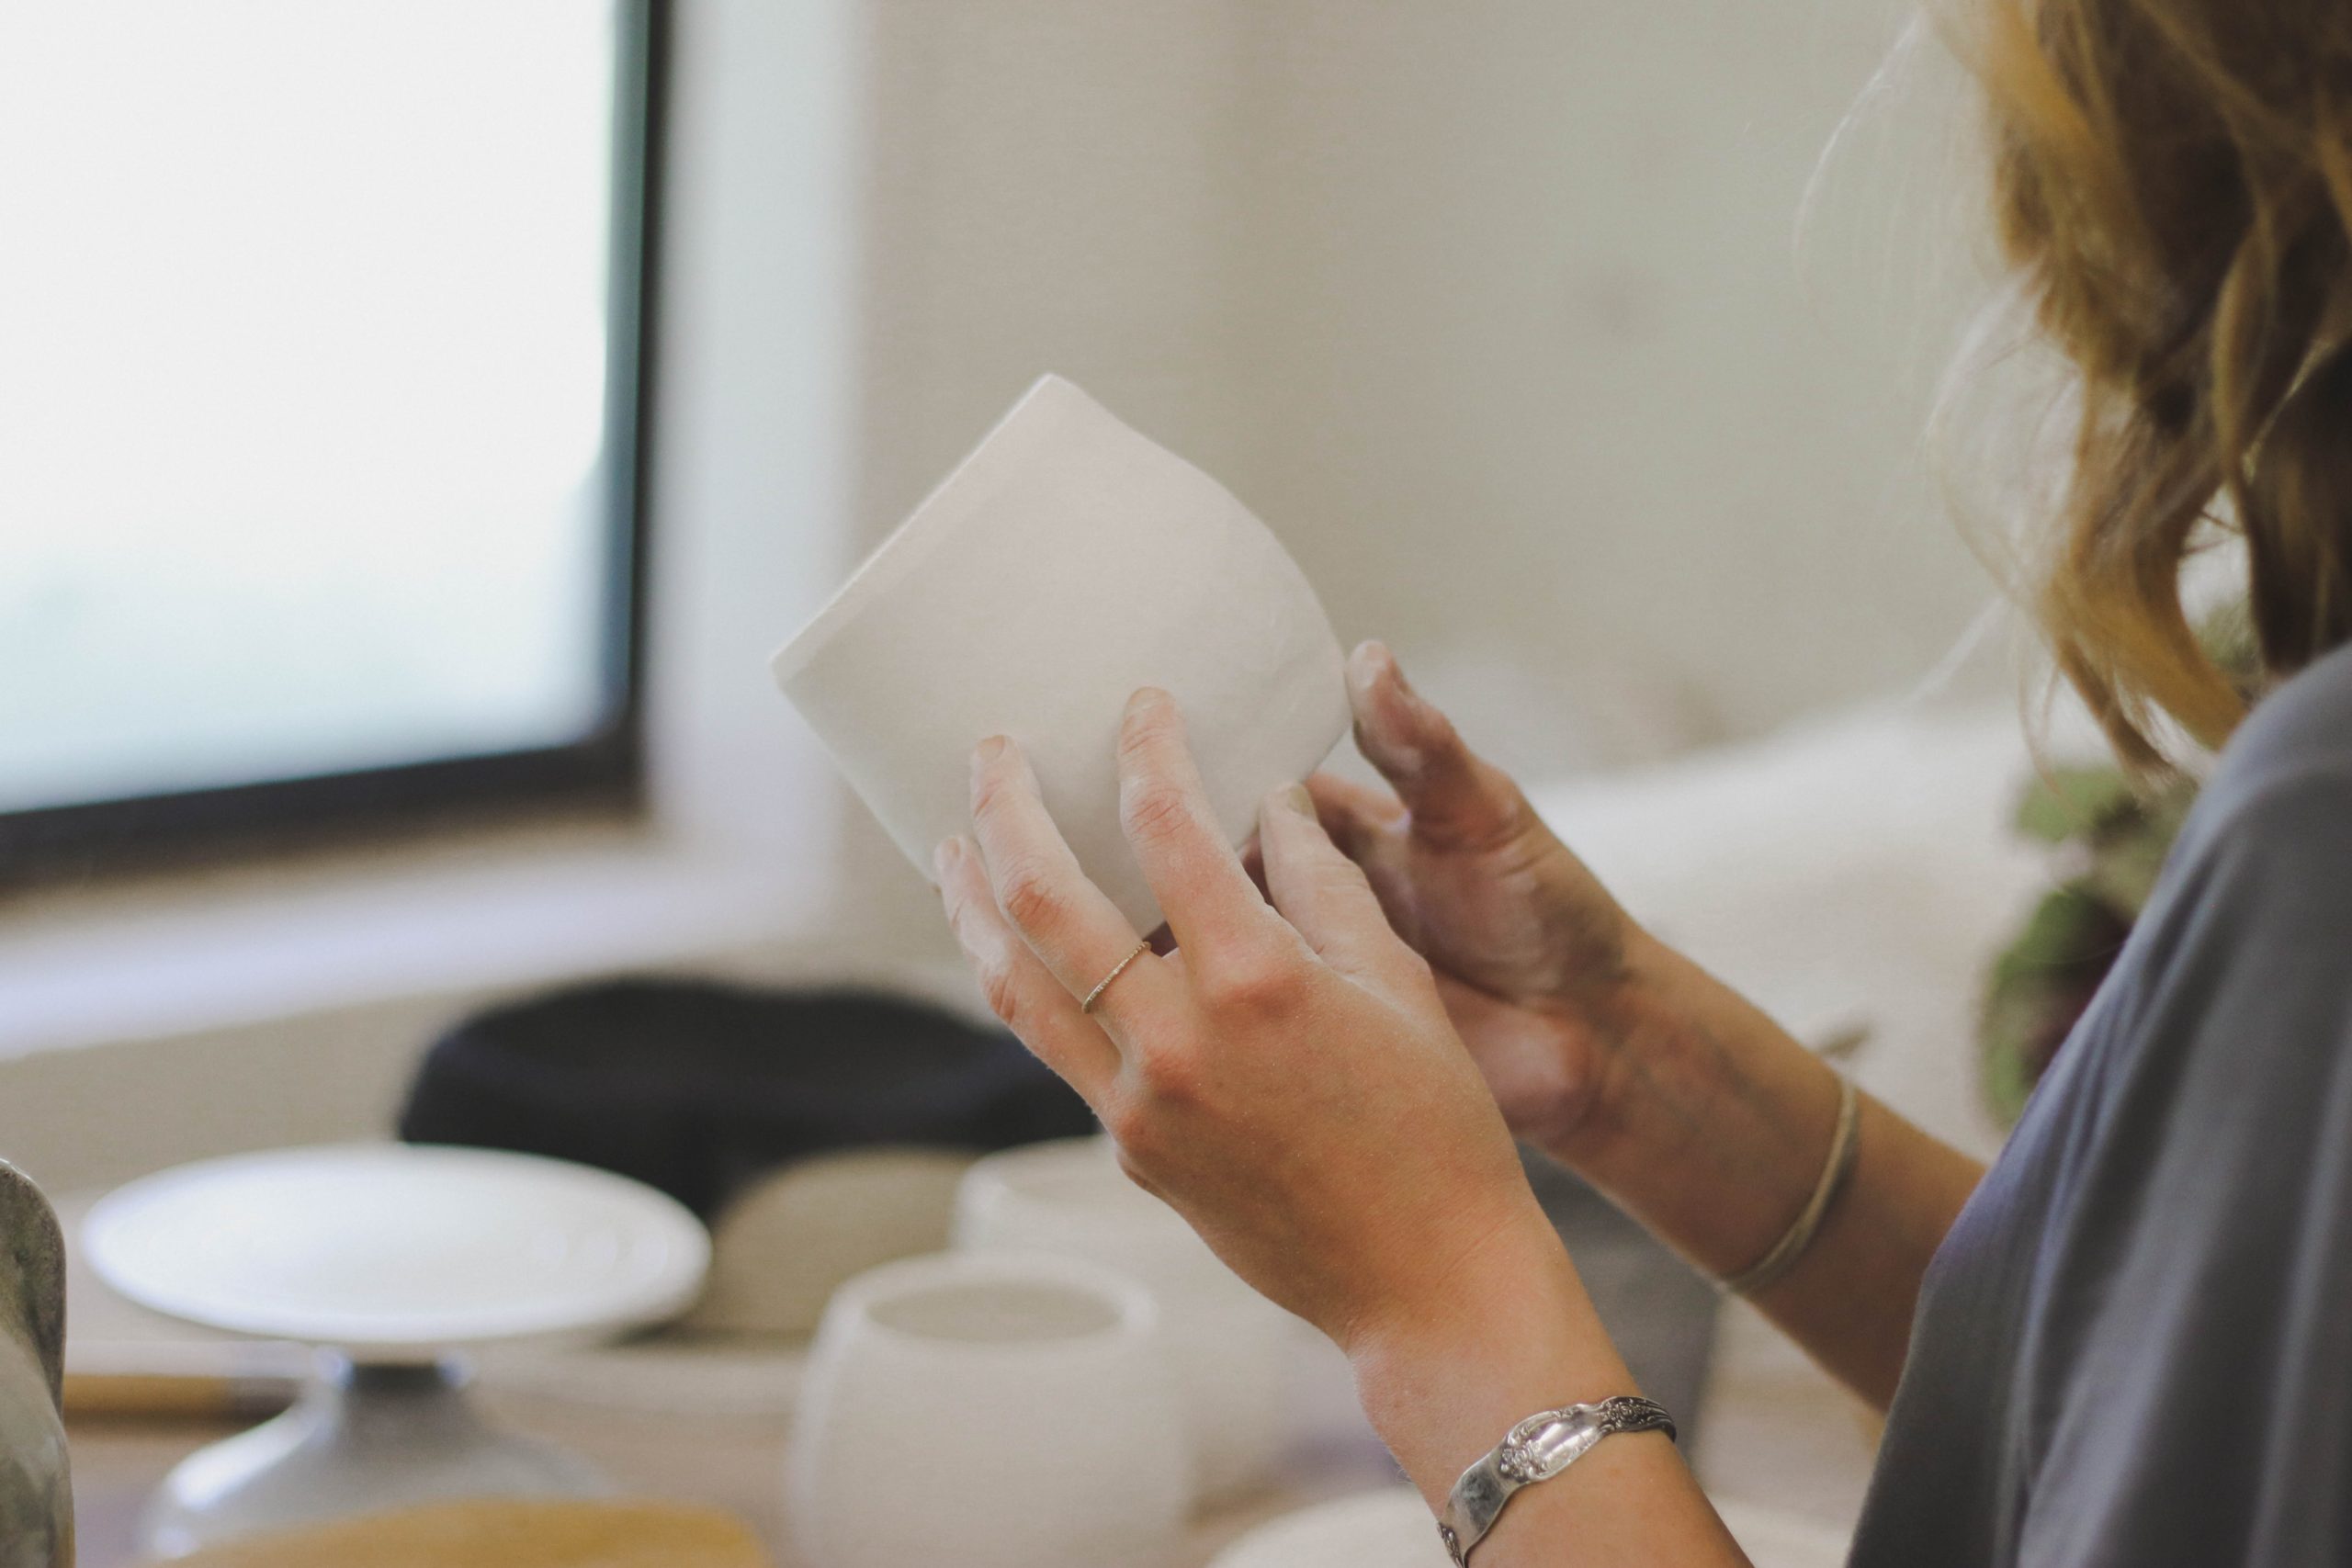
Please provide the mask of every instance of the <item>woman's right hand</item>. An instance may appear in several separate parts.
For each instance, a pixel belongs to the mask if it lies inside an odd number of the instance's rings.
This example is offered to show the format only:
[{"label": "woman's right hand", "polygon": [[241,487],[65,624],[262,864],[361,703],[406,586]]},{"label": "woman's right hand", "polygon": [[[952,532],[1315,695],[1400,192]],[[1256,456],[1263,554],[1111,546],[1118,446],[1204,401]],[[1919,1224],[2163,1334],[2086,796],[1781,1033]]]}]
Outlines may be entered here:
[{"label": "woman's right hand", "polygon": [[1358,748],[1396,791],[1394,795],[1324,773],[1308,782],[1319,814],[1335,842],[1364,869],[1395,929],[1431,963],[1453,1024],[1474,1055],[1515,1134],[1554,1148],[1569,1139],[1604,1095],[1618,1055],[1614,1047],[1641,932],[1584,865],[1539,818],[1510,778],[1467,750],[1444,715],[1412,690],[1384,645],[1366,642],[1348,660],[1348,680]]},{"label": "woman's right hand", "polygon": [[[1787,1228],[1819,1177],[1840,1111],[1837,1076],[1761,1012],[1642,930],[1536,815],[1510,778],[1466,750],[1445,716],[1408,687],[1385,647],[1367,643],[1348,660],[1358,744],[1396,795],[1320,775],[1308,784],[1329,837],[1364,869],[1392,926],[1430,963],[1445,1008],[1515,1134],[1563,1159],[1702,1269],[1727,1277],[1751,1266]],[[1829,1369],[1883,1409],[1901,1374],[1920,1278],[1983,1168],[1864,1097],[1855,1169],[1802,1265],[1758,1303]]]}]

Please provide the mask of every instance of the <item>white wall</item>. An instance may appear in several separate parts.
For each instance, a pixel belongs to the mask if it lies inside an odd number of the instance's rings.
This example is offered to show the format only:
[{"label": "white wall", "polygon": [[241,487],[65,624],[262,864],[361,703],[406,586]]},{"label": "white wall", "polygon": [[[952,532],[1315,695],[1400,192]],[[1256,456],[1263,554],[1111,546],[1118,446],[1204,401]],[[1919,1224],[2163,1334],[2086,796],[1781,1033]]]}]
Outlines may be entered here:
[{"label": "white wall", "polygon": [[[1880,244],[1910,214],[1887,209],[1879,231],[1815,231],[1797,255],[1799,201],[1836,127],[1893,42],[1907,7],[1881,0],[1473,0],[1392,6],[1297,0],[1252,12],[1253,128],[1244,344],[1260,439],[1237,479],[1292,540],[1347,627],[1440,655],[1521,666],[1570,713],[1584,685],[1627,678],[1688,694],[1727,732],[1751,733],[1808,710],[1906,682],[1937,655],[1985,595],[1985,585],[1921,483],[1918,444],[1938,345],[1911,339],[1902,314],[1942,300],[1885,287],[1880,268],[1920,265],[1932,253]],[[1897,163],[1932,170],[1917,125],[1900,117],[1862,135],[1897,137]]]},{"label": "white wall", "polygon": [[[1944,171],[1941,123],[1915,112],[1861,129],[1860,175],[1799,266],[1797,209],[1825,144],[1892,44],[1909,8],[1890,0],[1282,1],[871,0],[855,528],[876,539],[1037,372],[1057,368],[1234,486],[1293,546],[1347,637],[1387,637],[1503,760],[1539,772],[1769,728],[1794,715],[1911,682],[1952,641],[1990,592],[1930,494],[1918,441],[1951,307],[1938,231],[1901,233]],[[855,813],[844,858],[855,898],[884,931],[931,941],[920,884]]]}]

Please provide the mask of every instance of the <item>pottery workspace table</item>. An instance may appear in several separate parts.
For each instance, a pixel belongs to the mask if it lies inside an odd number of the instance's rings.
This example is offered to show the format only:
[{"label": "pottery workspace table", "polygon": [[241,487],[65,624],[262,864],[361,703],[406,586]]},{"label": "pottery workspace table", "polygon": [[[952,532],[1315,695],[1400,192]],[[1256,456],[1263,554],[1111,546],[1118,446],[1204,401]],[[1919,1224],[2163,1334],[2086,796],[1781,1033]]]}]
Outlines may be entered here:
[{"label": "pottery workspace table", "polygon": [[[785,1457],[802,1357],[791,1348],[730,1348],[726,1342],[657,1338],[634,1344],[547,1352],[489,1350],[479,1357],[470,1402],[502,1429],[547,1441],[602,1470],[621,1497],[717,1507],[749,1525],[781,1568],[810,1568],[794,1554],[786,1512]],[[270,1411],[228,1417],[85,1415],[69,1387],[67,1429],[71,1446],[80,1568],[123,1568],[142,1561],[136,1545],[140,1510],[172,1467],[200,1448],[258,1424]],[[95,1194],[66,1194],[57,1204],[68,1230],[67,1374],[146,1367],[242,1376],[301,1371],[308,1360],[302,1348],[246,1340],[149,1312],[117,1294],[89,1267],[71,1239]],[[1364,1435],[1293,1452],[1258,1495],[1193,1522],[1170,1568],[1200,1568],[1228,1540],[1267,1518],[1325,1498],[1396,1483],[1394,1461]]]},{"label": "pottery workspace table", "polygon": [[[789,1418],[772,1415],[693,1416],[671,1412],[619,1411],[556,1395],[488,1387],[479,1395],[485,1411],[513,1429],[550,1440],[600,1466],[624,1495],[716,1506],[751,1525],[781,1568],[813,1568],[794,1557],[784,1512],[784,1455]],[[183,1457],[250,1422],[69,1419],[82,1568],[125,1568],[138,1561],[133,1544],[137,1511],[155,1484]],[[1358,1450],[1296,1457],[1262,1495],[1193,1525],[1175,1568],[1200,1568],[1230,1539],[1264,1519],[1317,1500],[1390,1483],[1396,1474],[1383,1454]]]},{"label": "pottery workspace table", "polygon": [[[622,1492],[643,1499],[718,1507],[750,1525],[781,1568],[814,1568],[795,1559],[785,1514],[784,1458],[797,1365],[790,1355],[721,1357],[693,1373],[691,1391],[676,1386],[684,1372],[664,1352],[623,1347],[598,1352],[583,1395],[580,1364],[486,1365],[478,1393],[484,1414],[508,1427],[554,1443],[599,1466]],[[1854,1402],[1747,1307],[1725,1313],[1702,1425],[1706,1434],[1692,1458],[1719,1505],[1781,1515],[1764,1523],[1804,1540],[1782,1551],[1740,1530],[1758,1568],[1836,1568],[1870,1468],[1873,1439]],[[138,1511],[165,1473],[188,1454],[261,1419],[84,1418],[68,1411],[82,1568],[124,1568],[139,1561],[134,1545]],[[116,1297],[69,1253],[68,1377],[80,1353],[107,1370],[137,1365],[199,1366],[236,1343],[200,1328],[155,1317]],[[1329,1451],[1295,1451],[1271,1477],[1266,1492],[1193,1523],[1172,1568],[1201,1568],[1228,1541],[1265,1519],[1320,1500],[1394,1483],[1395,1468],[1376,1447],[1337,1444]],[[254,1356],[227,1355],[219,1365],[253,1371]],[[70,1217],[81,1207],[69,1198],[58,1206]]]},{"label": "pottery workspace table", "polygon": [[[623,1493],[645,1500],[715,1507],[744,1521],[782,1568],[816,1568],[795,1559],[785,1511],[783,1468],[797,1366],[789,1356],[689,1353],[701,1366],[685,1368],[661,1347],[622,1347],[596,1353],[595,1364],[488,1365],[478,1396],[485,1414],[504,1427],[555,1443],[599,1466]],[[1873,1438],[1857,1404],[1748,1308],[1727,1313],[1696,1460],[1702,1478],[1760,1568],[1837,1568],[1870,1466]],[[68,1415],[83,1568],[123,1568],[138,1560],[132,1544],[138,1511],[156,1483],[181,1458],[257,1420],[93,1419]],[[1393,1483],[1395,1469],[1375,1446],[1334,1442],[1327,1451],[1294,1450],[1260,1495],[1193,1523],[1172,1568],[1201,1568],[1229,1540],[1267,1518],[1317,1501]],[[200,1330],[137,1316],[92,1281],[81,1299],[78,1326],[124,1348],[182,1366],[207,1344]]]}]

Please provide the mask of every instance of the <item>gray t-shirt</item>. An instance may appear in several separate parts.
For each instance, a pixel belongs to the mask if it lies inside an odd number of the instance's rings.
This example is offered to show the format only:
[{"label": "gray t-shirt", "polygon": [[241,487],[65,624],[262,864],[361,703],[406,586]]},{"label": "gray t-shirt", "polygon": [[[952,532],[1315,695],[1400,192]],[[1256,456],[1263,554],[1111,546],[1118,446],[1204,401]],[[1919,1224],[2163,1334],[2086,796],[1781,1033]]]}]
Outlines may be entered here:
[{"label": "gray t-shirt", "polygon": [[2352,1564],[2352,650],[2339,650],[2271,694],[2224,753],[2120,959],[1931,1264],[1853,1553],[1855,1568],[2147,1568]]}]

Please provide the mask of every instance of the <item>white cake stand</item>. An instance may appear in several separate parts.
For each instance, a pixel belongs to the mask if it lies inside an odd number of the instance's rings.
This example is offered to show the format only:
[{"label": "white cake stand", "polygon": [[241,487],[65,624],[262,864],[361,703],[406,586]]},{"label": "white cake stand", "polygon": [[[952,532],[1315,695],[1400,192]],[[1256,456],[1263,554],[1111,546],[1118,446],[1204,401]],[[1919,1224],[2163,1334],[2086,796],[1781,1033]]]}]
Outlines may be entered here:
[{"label": "white cake stand", "polygon": [[144,1548],[169,1557],[256,1530],[458,1496],[596,1494],[604,1483],[582,1461],[484,1424],[465,1395],[467,1348],[519,1341],[588,1343],[675,1314],[693,1300],[708,1264],[708,1235],[691,1212],[651,1188],[600,1170],[541,1157],[468,1148],[368,1145],[271,1151],[182,1166],[129,1184],[94,1205],[83,1228],[84,1249],[99,1276],[130,1301],[205,1326],[315,1346],[317,1373],[288,1413],[190,1456],[167,1476],[142,1521]]}]

